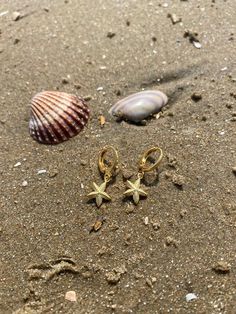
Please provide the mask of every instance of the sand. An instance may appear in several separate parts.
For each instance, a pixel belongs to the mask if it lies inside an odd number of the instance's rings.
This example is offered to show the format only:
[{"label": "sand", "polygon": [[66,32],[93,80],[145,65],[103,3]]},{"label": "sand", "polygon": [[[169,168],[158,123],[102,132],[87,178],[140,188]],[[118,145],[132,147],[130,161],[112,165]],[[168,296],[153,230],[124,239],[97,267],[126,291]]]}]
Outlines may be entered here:
[{"label": "sand", "polygon": [[[0,62],[1,66],[0,125],[1,150],[0,155],[1,190],[0,197],[0,250],[1,254],[0,281],[0,313],[188,313],[235,313],[236,303],[235,267],[236,207],[235,189],[236,176],[233,170],[236,165],[236,89],[235,0],[157,1],[129,0],[72,0],[64,1],[8,0],[0,3]],[[28,128],[30,99],[41,90],[58,90],[87,97],[92,116],[87,126],[79,135],[57,146],[40,145],[29,136]],[[169,102],[160,115],[147,120],[145,124],[139,125],[116,121],[108,113],[110,106],[120,99],[143,89],[160,89],[169,96]],[[97,155],[105,145],[112,145],[118,150],[120,158],[120,172],[107,189],[113,201],[105,203],[98,209],[93,201],[88,202],[86,196],[91,191],[92,182],[103,183],[97,167]],[[140,155],[154,145],[161,146],[165,156],[156,176],[152,172],[141,185],[149,195],[135,206],[130,198],[124,200],[123,193],[126,188],[126,178],[133,174],[134,180]],[[103,224],[97,232],[91,231],[91,227],[101,215]],[[105,116],[106,123],[102,129],[99,123],[99,115]],[[192,292],[196,298],[188,302],[185,296]],[[183,34],[189,34],[195,36],[195,43]]]}]

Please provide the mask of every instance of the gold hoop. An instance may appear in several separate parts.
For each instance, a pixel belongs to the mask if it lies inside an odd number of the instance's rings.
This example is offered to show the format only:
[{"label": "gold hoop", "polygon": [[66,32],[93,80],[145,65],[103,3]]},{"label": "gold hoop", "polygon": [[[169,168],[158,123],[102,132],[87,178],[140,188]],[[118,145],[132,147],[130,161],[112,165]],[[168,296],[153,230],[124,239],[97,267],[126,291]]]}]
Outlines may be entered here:
[{"label": "gold hoop", "polygon": [[[118,168],[118,160],[119,162],[118,153],[113,146],[107,146],[103,148],[99,155],[98,163],[99,169],[103,174],[104,172],[104,179],[106,182],[110,181],[111,178],[113,174]],[[105,155],[109,150],[113,152],[114,158],[113,162],[110,162],[110,165],[105,164]]]},{"label": "gold hoop", "polygon": [[[152,171],[154,169],[158,167],[162,160],[163,156],[163,152],[161,148],[157,147],[153,147],[149,149],[142,155],[142,156],[140,160],[139,167],[139,173],[143,174],[143,173]],[[155,163],[156,164],[150,165],[152,166],[147,166],[146,163],[149,156],[154,152],[157,152],[155,151],[159,151],[160,155]]]}]

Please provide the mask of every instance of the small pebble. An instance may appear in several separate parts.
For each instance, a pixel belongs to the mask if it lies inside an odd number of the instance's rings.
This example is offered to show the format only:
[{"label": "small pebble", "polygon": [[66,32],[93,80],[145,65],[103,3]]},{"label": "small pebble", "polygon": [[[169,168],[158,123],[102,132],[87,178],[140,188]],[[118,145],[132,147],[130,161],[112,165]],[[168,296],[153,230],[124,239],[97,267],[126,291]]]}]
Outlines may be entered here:
[{"label": "small pebble", "polygon": [[22,183],[22,186],[25,187],[29,184],[28,183],[25,179]]},{"label": "small pebble", "polygon": [[151,279],[152,283],[153,283],[157,282],[157,278],[155,277],[151,277]]},{"label": "small pebble", "polygon": [[188,302],[198,298],[196,294],[192,293],[188,293],[186,296],[186,301]]},{"label": "small pebble", "polygon": [[146,217],[144,219],[144,225],[148,225],[149,221],[149,219],[150,218]]},{"label": "small pebble", "polygon": [[114,91],[117,96],[120,96],[121,94],[121,90],[119,89],[117,89]]},{"label": "small pebble", "polygon": [[14,166],[15,168],[21,166],[21,162],[17,162]]},{"label": "small pebble", "polygon": [[106,219],[102,216],[98,216],[96,220],[92,226],[91,225],[90,234],[92,231],[96,232],[100,229],[101,229],[102,226],[105,220]]},{"label": "small pebble", "polygon": [[146,284],[151,288],[153,288],[153,286],[152,282],[148,277],[146,280]]},{"label": "small pebble", "polygon": [[172,23],[174,24],[178,23],[182,21],[182,19],[175,14],[172,14],[170,13],[166,16],[171,19]]},{"label": "small pebble", "polygon": [[97,91],[103,91],[103,86],[102,88],[101,86],[97,88]]},{"label": "small pebble", "polygon": [[39,170],[38,169],[37,175],[39,175],[43,174],[47,172],[47,170],[43,169]]},{"label": "small pebble", "polygon": [[174,174],[172,176],[172,180],[173,184],[177,185],[176,186],[181,188],[185,183],[185,179],[182,175]]},{"label": "small pebble", "polygon": [[107,37],[111,39],[112,38],[117,34],[111,31],[110,30],[107,34]]},{"label": "small pebble", "polygon": [[226,262],[221,260],[222,261],[219,261],[215,264],[217,265],[214,265],[212,269],[217,273],[225,274],[230,272],[231,266],[230,264]]},{"label": "small pebble", "polygon": [[192,42],[195,47],[195,48],[200,49],[202,46],[200,42],[198,41],[194,41]]},{"label": "small pebble", "polygon": [[100,126],[102,127],[100,128],[103,128],[106,122],[106,120],[105,116],[102,115],[101,114],[98,118]]},{"label": "small pebble", "polygon": [[13,21],[18,21],[21,17],[21,16],[20,12],[16,11],[14,13],[13,11],[12,17]]},{"label": "small pebble", "polygon": [[87,164],[86,160],[81,160],[80,163],[83,167],[84,166]]},{"label": "small pebble", "polygon": [[114,310],[117,308],[117,304],[113,304],[109,307]]},{"label": "small pebble", "polygon": [[160,223],[158,222],[152,222],[152,226],[154,230],[159,230],[160,228]]},{"label": "small pebble", "polygon": [[90,95],[86,95],[88,96],[84,96],[83,99],[86,101],[90,101],[92,98],[92,96]]},{"label": "small pebble", "polygon": [[201,48],[201,44],[198,39],[197,36],[198,38],[198,33],[187,30],[184,33],[184,38],[188,37],[191,44],[192,43],[196,48],[200,49]]},{"label": "small pebble", "polygon": [[235,176],[236,174],[236,166],[232,168],[232,172],[233,172]]},{"label": "small pebble", "polygon": [[81,87],[82,86],[78,83],[74,83],[74,87],[77,89],[80,89]]},{"label": "small pebble", "polygon": [[186,209],[182,209],[181,211],[180,209],[180,217],[182,218],[187,214],[187,210]]},{"label": "small pebble", "polygon": [[178,247],[178,242],[172,237],[168,236],[166,239],[166,246],[172,246],[176,248]]},{"label": "small pebble", "polygon": [[59,174],[57,173],[59,173],[57,169],[50,169],[48,175],[50,178],[53,178]]},{"label": "small pebble", "polygon": [[120,281],[121,275],[118,273],[116,273],[112,271],[113,272],[108,272],[106,275],[106,279],[108,283],[112,284],[116,284]]},{"label": "small pebble", "polygon": [[15,38],[13,42],[14,45],[19,43],[21,41],[19,40],[21,39]]},{"label": "small pebble", "polygon": [[65,299],[71,302],[76,302],[77,300],[76,292],[74,291],[67,291],[65,295]]},{"label": "small pebble", "polygon": [[196,92],[191,95],[191,99],[196,102],[197,102],[202,99],[202,95],[199,93]]},{"label": "small pebble", "polygon": [[227,66],[222,68],[221,69],[222,73],[223,72],[227,70],[228,69]]},{"label": "small pebble", "polygon": [[[0,12],[0,17],[1,17],[9,13],[9,11],[2,11],[4,12]],[[1,29],[0,32],[1,34]]]},{"label": "small pebble", "polygon": [[66,78],[62,78],[62,82],[61,80],[62,84],[67,85],[65,84],[69,84],[69,80]]}]

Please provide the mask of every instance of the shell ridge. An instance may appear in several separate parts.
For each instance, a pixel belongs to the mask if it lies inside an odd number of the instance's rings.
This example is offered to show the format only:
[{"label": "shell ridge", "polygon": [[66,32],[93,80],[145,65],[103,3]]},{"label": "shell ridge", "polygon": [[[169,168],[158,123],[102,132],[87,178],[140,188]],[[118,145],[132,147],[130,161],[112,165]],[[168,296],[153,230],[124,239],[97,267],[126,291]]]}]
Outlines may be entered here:
[{"label": "shell ridge", "polygon": [[[64,110],[63,112],[62,108],[55,104],[55,105],[51,103],[46,103],[44,99],[40,99],[40,101],[44,103],[50,110],[47,111],[47,114],[50,115],[52,120],[54,119],[55,120],[57,124],[61,126],[61,127],[67,131],[71,138],[79,129],[80,131],[81,127],[78,129],[72,122],[74,118],[80,125],[81,123],[77,118],[77,116],[71,116],[67,110]],[[55,113],[60,119],[60,121],[56,120],[55,119],[55,117],[50,113],[55,111],[52,110],[54,109],[53,106],[56,106],[61,112],[60,114],[59,112],[55,112]],[[64,112],[66,112],[70,117],[70,119],[67,119],[62,113]],[[46,99],[48,100],[47,97]]]},{"label": "shell ridge", "polygon": [[[35,102],[37,104],[37,108],[36,106],[32,106],[32,109],[35,114],[37,118],[36,120],[35,118],[38,128],[38,129],[42,130],[43,133],[44,131],[43,129],[49,130],[47,131],[51,134],[53,141],[54,142],[57,138],[57,137],[61,138],[62,137],[60,133],[57,130],[50,122],[47,117],[46,118],[42,111],[44,108],[45,107],[41,107],[40,104],[39,105],[36,99]],[[42,128],[42,127],[44,124],[40,116],[42,116],[47,122],[47,128]],[[37,119],[40,121],[40,127],[37,120]]]},{"label": "shell ridge", "polygon": [[[88,119],[88,115],[87,115],[84,113],[83,113],[82,109],[86,109],[86,112],[87,110],[89,114],[89,110],[86,105],[86,107],[80,106],[80,104],[77,100],[77,98],[76,96],[74,100],[70,99],[66,99],[62,97],[55,98],[54,95],[50,94],[49,95],[45,95],[49,97],[49,99],[45,97],[47,99],[53,100],[57,100],[58,102],[58,98],[60,101],[60,103],[61,103],[67,107],[69,103],[74,106],[72,108],[70,105],[70,107],[76,114],[77,115],[73,117],[77,119],[78,114],[79,116],[79,117],[84,119],[85,121],[85,123]],[[69,115],[70,113],[67,108],[64,109]],[[68,103],[65,103],[64,100],[68,101]],[[61,109],[63,108],[59,107],[57,107]],[[60,104],[55,104],[55,105],[59,105]],[[80,122],[79,119],[78,121]]]},{"label": "shell ridge", "polygon": [[[35,132],[36,130],[37,135],[40,139],[42,142],[46,142],[48,141],[48,137],[47,134],[50,133],[46,128],[46,130],[45,132],[45,128],[42,127],[43,123],[42,125],[42,121],[40,117],[40,116],[36,110],[35,109],[33,115],[34,113],[33,119],[35,127]],[[35,135],[36,137],[36,134]]]},{"label": "shell ridge", "polygon": [[[47,115],[46,116],[43,111],[46,108],[44,107],[48,105],[43,102],[43,103],[45,106],[42,106],[42,104],[40,104],[39,100],[34,100],[38,107],[38,109],[40,113],[47,123],[47,127],[48,127],[53,130],[54,136],[53,136],[55,139],[59,137],[59,139],[64,139],[64,134],[61,132],[60,125],[57,120],[56,123],[57,127],[53,126],[52,122],[48,119],[49,116],[51,120],[54,121],[54,117],[51,115],[49,111],[47,111]],[[40,120],[43,126],[44,124],[43,122],[40,118]]]},{"label": "shell ridge", "polygon": [[[70,129],[68,128],[62,116],[57,112],[53,112],[53,108],[49,105],[51,104],[45,103],[44,101],[40,101],[44,103],[48,110],[46,113],[47,117],[50,117],[50,120],[44,116],[50,126],[50,128],[51,126],[63,141],[68,135],[70,138],[71,134]],[[57,119],[54,117],[57,116]],[[44,106],[43,108],[45,108]]]}]

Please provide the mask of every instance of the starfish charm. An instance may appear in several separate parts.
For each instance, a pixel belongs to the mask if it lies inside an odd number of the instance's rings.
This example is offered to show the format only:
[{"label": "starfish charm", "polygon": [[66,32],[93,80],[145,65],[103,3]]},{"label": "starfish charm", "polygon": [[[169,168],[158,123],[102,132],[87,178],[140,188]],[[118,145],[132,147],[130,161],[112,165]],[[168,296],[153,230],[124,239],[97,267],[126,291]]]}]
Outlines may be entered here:
[{"label": "starfish charm", "polygon": [[97,207],[100,207],[103,201],[103,199],[110,200],[111,200],[111,197],[105,192],[106,186],[106,182],[104,182],[99,186],[95,183],[93,182],[94,191],[88,194],[88,197],[91,198],[95,198],[96,200]]},{"label": "starfish charm", "polygon": [[124,195],[128,196],[132,195],[133,197],[134,203],[137,205],[140,199],[140,195],[146,197],[147,195],[147,193],[143,190],[140,187],[140,183],[141,179],[139,178],[134,182],[130,182],[132,181],[127,180],[127,186],[130,188],[124,192]]}]

